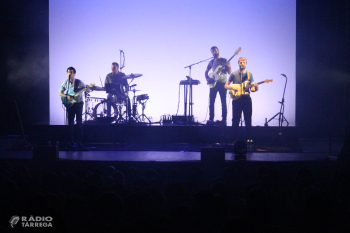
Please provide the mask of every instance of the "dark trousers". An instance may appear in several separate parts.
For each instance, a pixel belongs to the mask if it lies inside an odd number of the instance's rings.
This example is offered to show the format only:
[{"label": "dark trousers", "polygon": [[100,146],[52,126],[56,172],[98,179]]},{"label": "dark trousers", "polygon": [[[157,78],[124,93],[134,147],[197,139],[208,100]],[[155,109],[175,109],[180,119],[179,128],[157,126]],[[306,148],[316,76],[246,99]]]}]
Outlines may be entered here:
[{"label": "dark trousers", "polygon": [[[248,95],[244,95],[239,98],[240,99],[234,100],[232,102],[232,120],[233,136],[233,140],[237,140],[238,136],[239,122],[240,124],[241,114],[243,110],[243,112],[244,120],[246,128],[246,137],[247,139],[251,139],[251,132],[252,124],[251,126],[252,118],[252,101],[250,96]],[[239,137],[243,138],[243,134]]]},{"label": "dark trousers", "polygon": [[218,91],[220,96],[222,108],[222,117],[225,121],[227,117],[227,112],[226,97],[227,91],[224,87],[225,83],[217,82],[215,86],[212,88],[210,88],[210,97],[209,114],[209,118],[210,120],[214,120],[214,109],[215,101]]},{"label": "dark trousers", "polygon": [[[131,115],[131,105],[130,98],[127,96],[126,96],[122,98],[120,97],[118,98],[113,95],[109,94],[107,97],[108,102],[107,105],[107,117],[110,117],[111,115],[111,104],[109,103],[116,103],[120,104],[123,103],[123,99],[126,103],[128,116],[129,118]],[[114,116],[117,117],[119,116]],[[121,114],[123,114],[122,112]]]},{"label": "dark trousers", "polygon": [[72,143],[74,143],[74,118],[76,118],[76,122],[77,122],[76,126],[77,130],[77,142],[80,143],[82,142],[83,135],[82,122],[83,102],[79,102],[81,103],[74,103],[67,111],[68,117],[69,135],[69,141]]}]

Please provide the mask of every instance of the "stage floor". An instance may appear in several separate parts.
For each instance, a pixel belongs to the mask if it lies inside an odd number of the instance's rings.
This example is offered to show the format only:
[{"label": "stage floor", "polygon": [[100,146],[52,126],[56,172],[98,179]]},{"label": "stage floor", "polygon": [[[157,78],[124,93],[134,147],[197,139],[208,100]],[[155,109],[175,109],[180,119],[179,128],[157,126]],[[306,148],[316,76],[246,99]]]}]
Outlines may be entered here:
[{"label": "stage floor", "polygon": [[[206,148],[225,147],[225,161],[260,161],[271,162],[294,161],[314,161],[331,160],[336,161],[342,147],[343,143],[341,138],[334,139],[331,144],[327,138],[300,139],[298,145],[280,146],[254,145],[254,151],[248,152],[246,156],[236,156],[233,152],[233,145],[225,144],[214,144],[210,143],[202,144],[180,143],[155,144],[153,143],[85,143],[82,149],[76,150],[68,149],[62,144],[59,145],[59,160],[103,161],[110,161],[165,162],[201,162],[201,148]],[[33,151],[22,147],[24,140],[18,137],[10,137],[0,138],[0,159],[33,159]]]},{"label": "stage floor", "polygon": [[[59,160],[100,161],[113,161],[158,162],[201,162],[201,152],[175,151],[59,151]],[[273,153],[267,152],[263,153],[259,152],[254,152],[250,153],[248,152],[246,156],[237,156],[232,152],[225,152],[225,161],[261,161],[265,162],[300,161],[318,161],[329,160],[336,161],[337,157],[328,153]],[[33,151],[24,151],[9,150],[1,152],[0,159],[33,159]]]}]

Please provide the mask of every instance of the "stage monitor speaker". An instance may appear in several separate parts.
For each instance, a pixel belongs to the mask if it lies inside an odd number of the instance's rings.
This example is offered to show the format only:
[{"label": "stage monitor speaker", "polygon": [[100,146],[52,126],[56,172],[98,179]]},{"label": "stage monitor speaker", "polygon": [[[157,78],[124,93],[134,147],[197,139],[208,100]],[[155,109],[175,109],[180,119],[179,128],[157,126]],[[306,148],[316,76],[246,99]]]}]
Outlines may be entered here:
[{"label": "stage monitor speaker", "polygon": [[234,153],[237,155],[246,155],[247,153],[247,145],[245,141],[236,141],[234,145]]},{"label": "stage monitor speaker", "polygon": [[53,161],[58,159],[59,157],[59,147],[55,145],[56,146],[48,145],[38,145],[33,147],[33,160],[40,161]]},{"label": "stage monitor speaker", "polygon": [[181,124],[189,122],[193,122],[194,120],[193,115],[189,116],[179,115],[172,115],[172,120],[174,124]]},{"label": "stage monitor speaker", "polygon": [[204,167],[209,167],[213,169],[218,168],[223,168],[225,163],[225,148],[219,147],[209,147],[207,148],[201,148],[201,161]]}]

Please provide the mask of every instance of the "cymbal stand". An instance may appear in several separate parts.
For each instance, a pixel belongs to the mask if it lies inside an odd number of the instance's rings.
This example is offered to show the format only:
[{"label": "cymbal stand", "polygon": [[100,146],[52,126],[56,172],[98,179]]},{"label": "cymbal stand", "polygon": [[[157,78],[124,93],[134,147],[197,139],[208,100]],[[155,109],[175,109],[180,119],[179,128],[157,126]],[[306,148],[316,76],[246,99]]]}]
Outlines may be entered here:
[{"label": "cymbal stand", "polygon": [[128,83],[129,90],[127,89],[126,90],[126,118],[125,122],[129,122],[131,115],[130,117],[128,111],[129,109],[129,102],[130,104],[129,94],[128,94],[131,89],[130,85],[134,80],[134,78],[132,78],[130,82],[131,83]]},{"label": "cymbal stand", "polygon": [[[137,97],[135,95],[136,90],[135,89],[130,91],[134,92],[133,93],[132,109],[132,115],[134,118],[134,119],[138,118],[136,116],[138,115],[137,110],[137,103],[136,99]],[[131,90],[131,87],[130,88]]]},{"label": "cymbal stand", "polygon": [[140,100],[139,101],[140,105],[141,103],[142,109],[142,114],[138,116],[138,121],[141,122],[146,122],[147,119],[148,123],[151,123],[150,119],[144,114],[145,106],[146,108],[146,103],[148,100],[148,99],[143,102]]},{"label": "cymbal stand", "polygon": [[86,92],[84,92],[85,94],[84,93],[85,103],[84,101],[85,105],[85,111],[84,113],[85,117],[85,121],[83,122],[87,122],[87,116],[89,115],[91,119],[92,117],[92,116],[89,112],[88,99],[89,101],[90,94]]},{"label": "cymbal stand", "polygon": [[118,107],[118,118],[116,119],[116,123],[123,123],[127,120],[123,118],[123,111],[122,113],[123,106],[122,104],[118,104],[117,109]]}]

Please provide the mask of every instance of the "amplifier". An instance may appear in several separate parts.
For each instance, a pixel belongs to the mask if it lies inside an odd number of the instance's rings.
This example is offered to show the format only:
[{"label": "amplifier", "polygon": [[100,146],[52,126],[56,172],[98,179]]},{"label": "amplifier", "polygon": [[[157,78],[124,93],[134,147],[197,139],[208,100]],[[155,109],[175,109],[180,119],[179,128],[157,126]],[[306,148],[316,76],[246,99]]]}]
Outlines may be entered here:
[{"label": "amplifier", "polygon": [[188,122],[193,122],[193,115],[189,116],[179,115],[172,115],[172,119],[173,123],[178,124],[182,124]]}]

